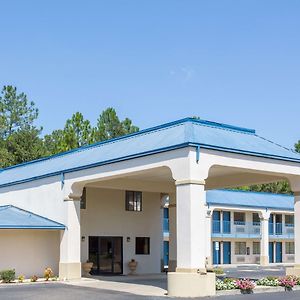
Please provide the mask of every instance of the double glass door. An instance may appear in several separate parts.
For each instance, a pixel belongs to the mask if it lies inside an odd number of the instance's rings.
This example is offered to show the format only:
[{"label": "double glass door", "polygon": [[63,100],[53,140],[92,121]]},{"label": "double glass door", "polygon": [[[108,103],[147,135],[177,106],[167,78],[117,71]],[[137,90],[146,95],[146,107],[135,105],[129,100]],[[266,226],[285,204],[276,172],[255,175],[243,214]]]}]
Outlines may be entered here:
[{"label": "double glass door", "polygon": [[93,262],[93,265],[92,269],[91,274],[97,275],[112,274],[123,274],[123,252],[122,247],[123,237],[111,237],[103,236],[105,237],[93,236],[89,236],[89,261]]}]

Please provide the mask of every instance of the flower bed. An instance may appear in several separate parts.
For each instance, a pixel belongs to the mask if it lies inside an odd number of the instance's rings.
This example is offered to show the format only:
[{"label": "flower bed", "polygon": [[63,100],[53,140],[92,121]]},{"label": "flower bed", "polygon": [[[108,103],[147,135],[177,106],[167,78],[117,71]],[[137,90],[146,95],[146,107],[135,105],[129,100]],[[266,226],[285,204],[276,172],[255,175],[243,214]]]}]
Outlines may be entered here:
[{"label": "flower bed", "polygon": [[258,286],[279,286],[279,279],[277,277],[273,277],[269,276],[270,277],[263,278],[258,280],[256,283]]},{"label": "flower bed", "polygon": [[34,275],[27,279],[26,279],[24,275],[20,275],[16,278],[15,270],[13,269],[11,269],[0,271],[0,282],[3,283],[22,283],[31,282],[52,281],[56,281],[59,279],[55,276],[54,275],[52,269],[48,267],[48,268],[45,269],[44,274],[44,278],[39,279],[38,276]]},{"label": "flower bed", "polygon": [[287,291],[291,291],[296,285],[300,286],[300,277],[293,276],[275,277],[269,276],[256,281],[248,279],[240,279],[230,278],[220,279],[216,279],[216,291],[222,291],[240,289],[242,293],[252,293],[256,286],[265,287],[283,287]]}]

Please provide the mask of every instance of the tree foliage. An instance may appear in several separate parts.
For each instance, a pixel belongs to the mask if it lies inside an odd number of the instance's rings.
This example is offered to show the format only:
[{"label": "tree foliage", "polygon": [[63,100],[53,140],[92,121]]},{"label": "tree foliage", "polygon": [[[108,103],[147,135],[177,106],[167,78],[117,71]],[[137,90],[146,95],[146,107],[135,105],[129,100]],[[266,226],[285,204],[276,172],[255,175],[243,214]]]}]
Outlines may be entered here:
[{"label": "tree foliage", "polygon": [[3,139],[8,138],[12,134],[20,130],[24,130],[33,126],[34,121],[37,119],[39,113],[33,101],[29,102],[26,95],[23,93],[17,94],[17,88],[9,85],[3,87],[0,98],[0,134]]},{"label": "tree foliage", "polygon": [[28,101],[27,96],[23,93],[18,93],[16,87],[8,85],[3,87],[0,98],[0,152],[1,156],[0,161],[0,166],[4,167],[32,160],[40,157],[44,155],[44,149],[42,139],[40,138],[41,128],[37,128],[34,123],[38,116],[38,111],[33,101]]},{"label": "tree foliage", "polygon": [[121,136],[126,134],[135,132],[139,130],[139,128],[133,125],[131,120],[127,117],[121,122],[114,108],[108,108],[100,114],[95,127],[92,127],[90,121],[84,118],[80,111],[73,114],[71,118],[67,120],[63,130],[54,130],[52,134],[44,136],[44,143],[48,154],[53,154],[74,149],[97,142],[102,141]]},{"label": "tree foliage", "polygon": [[139,128],[133,125],[131,120],[127,118],[124,119],[126,120],[120,121],[119,118],[115,110],[115,109],[110,107],[103,111],[100,115],[97,121],[97,125],[95,129],[95,140],[97,141],[101,141],[109,139],[114,138],[127,134],[136,132],[140,129]]},{"label": "tree foliage", "polygon": [[300,139],[295,145],[295,151],[300,153]]},{"label": "tree foliage", "polygon": [[260,192],[278,193],[283,194],[289,194],[292,192],[289,184],[288,181],[278,181],[280,182],[275,182],[266,184],[262,184],[249,186],[245,186],[237,188],[239,190],[253,191]]}]

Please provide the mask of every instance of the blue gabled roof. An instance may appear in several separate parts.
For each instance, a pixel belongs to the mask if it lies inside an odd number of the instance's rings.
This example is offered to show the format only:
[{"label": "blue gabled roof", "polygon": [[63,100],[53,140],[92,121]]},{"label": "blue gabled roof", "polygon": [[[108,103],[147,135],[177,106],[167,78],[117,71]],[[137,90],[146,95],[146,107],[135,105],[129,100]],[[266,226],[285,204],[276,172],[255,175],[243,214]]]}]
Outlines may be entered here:
[{"label": "blue gabled roof", "polygon": [[7,205],[3,206],[0,206],[0,229],[48,229],[61,230],[65,229],[65,226],[52,220],[46,218],[28,211],[21,209],[11,205]]},{"label": "blue gabled roof", "polygon": [[285,210],[294,210],[294,199],[293,195],[277,194],[262,192],[253,192],[237,190],[207,190],[206,200],[207,204],[212,205],[220,206],[237,207],[248,207],[272,209]]},{"label": "blue gabled roof", "polygon": [[218,150],[289,161],[300,162],[300,155],[286,148],[271,142],[257,135],[254,130],[223,124],[207,121],[188,118],[184,119],[143,130],[139,132],[81,148],[49,157],[11,167],[4,169],[0,172],[0,187],[6,186],[55,175],[124,160],[180,148],[190,146],[198,146],[202,148]]}]

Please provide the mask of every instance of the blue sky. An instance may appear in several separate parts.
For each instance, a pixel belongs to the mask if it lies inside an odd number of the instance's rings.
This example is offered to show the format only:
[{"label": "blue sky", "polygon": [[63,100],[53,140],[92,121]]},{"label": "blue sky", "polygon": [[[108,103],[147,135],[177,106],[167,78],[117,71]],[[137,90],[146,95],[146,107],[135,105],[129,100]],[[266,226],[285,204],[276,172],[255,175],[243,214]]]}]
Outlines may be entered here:
[{"label": "blue sky", "polygon": [[44,133],[63,127],[65,120],[78,110],[94,123],[102,110],[110,106],[115,107],[121,118],[129,116],[140,129],[188,116],[198,116],[205,119],[256,129],[259,134],[291,148],[300,136],[300,1],[294,0],[271,1],[191,0],[135,0],[127,1],[121,0],[43,1],[1,0],[0,37],[0,86],[7,84],[15,85],[37,104],[40,110],[39,123],[44,126]]}]

